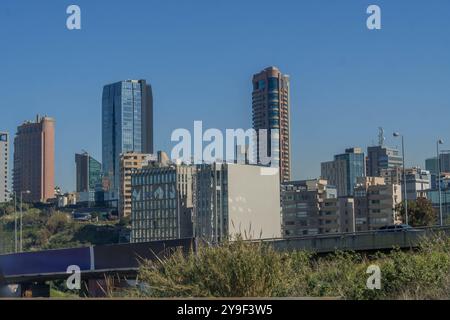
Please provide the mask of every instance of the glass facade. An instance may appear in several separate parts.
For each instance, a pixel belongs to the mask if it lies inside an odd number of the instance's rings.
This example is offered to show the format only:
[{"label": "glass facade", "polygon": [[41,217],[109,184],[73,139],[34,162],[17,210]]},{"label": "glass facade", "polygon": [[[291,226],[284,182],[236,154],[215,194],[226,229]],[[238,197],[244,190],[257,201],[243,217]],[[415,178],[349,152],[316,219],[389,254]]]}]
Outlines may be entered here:
[{"label": "glass facade", "polygon": [[191,200],[192,170],[190,167],[170,166],[169,167],[153,168],[145,168],[140,170],[136,170],[132,175],[132,211],[131,215],[132,227],[132,242],[140,242],[186,238],[192,236],[192,204]]},{"label": "glass facade", "polygon": [[352,149],[348,149],[345,154],[335,155],[335,161],[339,161],[341,160],[345,161],[346,168],[346,172],[344,176],[346,180],[345,184],[346,188],[341,196],[344,195],[350,196],[354,194],[354,190],[356,185],[357,177],[365,177],[365,157],[364,153],[360,152],[356,152]]},{"label": "glass facade", "polygon": [[102,180],[102,168],[101,163],[92,157],[87,153],[81,154],[75,154],[76,172],[76,192],[93,192],[101,186]]},{"label": "glass facade", "polygon": [[89,168],[88,172],[89,190],[95,190],[101,183],[102,175],[102,171],[101,173],[102,168],[101,163],[95,159],[91,157],[89,157]]},{"label": "glass facade", "polygon": [[118,200],[120,177],[120,170],[119,163],[121,154],[127,152],[132,151],[140,153],[153,153],[152,120],[152,100],[151,87],[147,85],[144,80],[128,80],[105,86],[103,90],[102,109],[102,138],[103,172],[106,179],[106,186],[109,192],[109,200]]}]

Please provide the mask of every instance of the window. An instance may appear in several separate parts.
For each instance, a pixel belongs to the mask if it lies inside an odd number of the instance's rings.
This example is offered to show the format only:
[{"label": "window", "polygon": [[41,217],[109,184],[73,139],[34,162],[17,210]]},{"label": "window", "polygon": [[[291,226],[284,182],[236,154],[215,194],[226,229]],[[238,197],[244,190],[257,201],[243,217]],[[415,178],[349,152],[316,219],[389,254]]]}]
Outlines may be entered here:
[{"label": "window", "polygon": [[268,87],[269,91],[273,91],[278,90],[278,78],[272,77],[268,79]]},{"label": "window", "polygon": [[254,83],[254,90],[261,90],[265,89],[265,80],[259,80],[259,81]]}]

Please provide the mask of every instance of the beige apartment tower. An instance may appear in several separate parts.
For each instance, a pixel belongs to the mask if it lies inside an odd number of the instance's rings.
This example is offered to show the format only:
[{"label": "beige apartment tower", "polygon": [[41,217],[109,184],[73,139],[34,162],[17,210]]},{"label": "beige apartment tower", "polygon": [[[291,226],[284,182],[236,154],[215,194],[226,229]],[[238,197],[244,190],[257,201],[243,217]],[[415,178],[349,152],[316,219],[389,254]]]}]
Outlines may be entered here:
[{"label": "beige apartment tower", "polygon": [[55,136],[55,120],[49,117],[43,117],[37,116],[35,122],[27,121],[18,127],[16,136],[14,140],[14,170],[13,172],[14,190],[18,196],[22,193],[24,201],[35,202],[45,202],[49,199],[54,198],[54,176]]},{"label": "beige apartment tower", "polygon": [[[253,129],[258,133],[257,146],[257,158],[259,164],[261,162],[260,155],[260,149],[262,154],[267,150],[267,156],[270,156],[279,167],[280,171],[280,182],[290,181],[291,173],[291,165],[290,160],[291,156],[290,143],[290,81],[289,76],[281,73],[277,68],[272,66],[267,68],[253,76],[252,111]],[[260,129],[268,132],[267,139],[263,139],[259,138]]]}]

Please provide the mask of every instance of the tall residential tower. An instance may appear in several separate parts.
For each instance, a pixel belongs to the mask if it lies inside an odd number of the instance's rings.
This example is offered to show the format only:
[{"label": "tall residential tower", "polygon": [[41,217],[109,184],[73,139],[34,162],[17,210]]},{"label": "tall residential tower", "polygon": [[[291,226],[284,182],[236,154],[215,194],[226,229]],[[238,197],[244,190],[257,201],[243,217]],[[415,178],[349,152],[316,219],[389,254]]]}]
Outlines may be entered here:
[{"label": "tall residential tower", "polygon": [[[253,126],[257,133],[262,129],[266,129],[268,133],[267,141],[257,141],[258,162],[260,161],[259,156],[259,149],[267,149],[267,155],[272,157],[280,169],[280,182],[289,181],[291,177],[290,148],[290,85],[289,76],[282,74],[277,68],[272,66],[265,69],[259,73],[253,76],[252,110]],[[275,136],[270,134],[275,132]],[[265,144],[267,148],[262,147]],[[278,134],[274,130],[278,130]]]},{"label": "tall residential tower", "polygon": [[55,123],[54,119],[45,116],[43,117],[37,116],[35,122],[28,121],[19,126],[14,141],[14,169],[13,174],[14,186],[14,190],[18,196],[22,193],[25,201],[36,202],[45,202],[50,199],[54,198],[55,189],[54,182],[55,131]]}]

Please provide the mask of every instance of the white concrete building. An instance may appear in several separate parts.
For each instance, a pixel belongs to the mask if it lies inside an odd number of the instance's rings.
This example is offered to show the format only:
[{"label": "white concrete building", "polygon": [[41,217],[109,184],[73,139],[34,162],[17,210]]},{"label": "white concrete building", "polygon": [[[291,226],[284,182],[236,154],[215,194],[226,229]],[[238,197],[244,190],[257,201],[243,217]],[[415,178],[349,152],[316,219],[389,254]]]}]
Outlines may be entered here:
[{"label": "white concrete building", "polygon": [[427,192],[431,187],[431,175],[430,171],[419,169],[421,168],[413,168],[411,169],[406,169],[405,172],[406,177],[406,181],[407,201],[414,201],[418,198],[427,198]]},{"label": "white concrete building", "polygon": [[198,165],[195,176],[193,189],[194,199],[194,235],[208,241],[215,242],[233,238],[239,234],[248,239],[273,238],[281,237],[280,181],[278,168],[271,168],[242,164],[215,163]]}]

